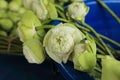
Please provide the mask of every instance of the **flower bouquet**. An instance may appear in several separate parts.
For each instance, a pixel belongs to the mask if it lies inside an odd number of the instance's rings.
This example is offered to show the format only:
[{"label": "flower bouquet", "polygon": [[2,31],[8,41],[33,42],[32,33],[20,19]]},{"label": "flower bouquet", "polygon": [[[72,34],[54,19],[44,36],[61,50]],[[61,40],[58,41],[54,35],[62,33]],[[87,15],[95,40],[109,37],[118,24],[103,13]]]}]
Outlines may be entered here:
[{"label": "flower bouquet", "polygon": [[[119,43],[103,35],[96,32],[94,28],[85,22],[85,18],[88,13],[89,13],[90,9],[90,7],[85,4],[85,1],[75,0],[21,0],[13,0],[9,1],[1,0],[0,3],[1,4],[0,9],[0,53],[3,54],[16,55],[20,55],[24,56],[29,63],[43,64],[42,63],[46,60],[44,59],[50,60],[54,60],[56,63],[61,64],[66,64],[67,62],[71,62],[74,69],[79,71],[88,73],[90,76],[94,77],[95,80],[101,80],[99,79],[106,80],[119,80],[120,78],[120,71],[119,64],[120,66],[119,55],[119,50],[118,50],[111,46],[107,44],[106,44],[104,40],[106,40],[112,44],[116,45],[119,49],[120,45]],[[95,0],[99,3],[115,18],[119,25],[120,21],[120,20],[115,13],[100,0]],[[111,67],[114,66],[114,68]]]}]

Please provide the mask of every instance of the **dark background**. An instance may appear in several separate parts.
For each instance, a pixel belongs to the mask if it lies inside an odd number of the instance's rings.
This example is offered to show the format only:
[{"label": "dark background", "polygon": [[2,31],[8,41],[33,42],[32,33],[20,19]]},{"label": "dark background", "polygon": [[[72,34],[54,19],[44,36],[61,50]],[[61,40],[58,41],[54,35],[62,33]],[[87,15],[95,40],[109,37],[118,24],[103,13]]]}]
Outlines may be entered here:
[{"label": "dark background", "polygon": [[4,55],[0,55],[0,80],[63,80],[62,76],[60,74],[54,65],[54,62],[52,61],[45,61],[44,63],[40,64],[29,64],[26,59],[22,56],[16,56]]}]

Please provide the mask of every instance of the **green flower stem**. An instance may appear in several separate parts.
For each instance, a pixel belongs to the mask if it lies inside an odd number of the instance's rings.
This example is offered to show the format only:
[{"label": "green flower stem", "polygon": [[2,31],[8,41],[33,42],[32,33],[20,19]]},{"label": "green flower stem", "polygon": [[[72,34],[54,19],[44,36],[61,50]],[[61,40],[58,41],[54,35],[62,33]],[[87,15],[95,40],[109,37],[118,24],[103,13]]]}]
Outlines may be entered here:
[{"label": "green flower stem", "polygon": [[68,23],[69,23],[71,22],[67,20],[62,18],[56,18],[53,20],[57,20],[62,21]]},{"label": "green flower stem", "polygon": [[95,66],[95,70],[101,73],[102,73],[102,70],[100,68],[96,67]]},{"label": "green flower stem", "polygon": [[48,20],[41,21],[43,25],[47,24],[51,22],[51,19],[46,19]]},{"label": "green flower stem", "polygon": [[111,57],[114,57],[109,49],[100,37],[98,33],[89,25],[85,23],[82,23],[82,25],[86,27],[90,30],[92,31],[90,32],[93,32],[96,37],[96,39],[97,37],[100,42],[104,47],[108,53]]},{"label": "green flower stem", "polygon": [[97,51],[102,54],[105,55],[105,52],[98,48],[97,47]]},{"label": "green flower stem", "polygon": [[80,29],[85,31],[90,32],[90,30],[84,27],[82,27],[78,24],[77,23],[73,23],[76,27]]},{"label": "green flower stem", "polygon": [[61,6],[57,4],[55,4],[55,7],[60,10],[63,11],[64,11],[64,8]]},{"label": "green flower stem", "polygon": [[1,40],[0,41],[0,45],[7,45],[8,43],[8,42]]},{"label": "green flower stem", "polygon": [[100,37],[110,42],[119,47],[120,47],[120,44],[113,40],[107,37],[100,34],[99,35]]},{"label": "green flower stem", "polygon": [[120,18],[109,8],[106,4],[101,1],[103,0],[95,0],[102,6],[114,17],[116,21],[120,24]]},{"label": "green flower stem", "polygon": [[64,12],[62,12],[59,10],[57,10],[58,14],[63,18],[66,19],[66,15],[65,17]]},{"label": "green flower stem", "polygon": [[95,41],[98,47],[101,48],[104,52],[105,50],[105,49],[98,40],[99,39],[95,38]]},{"label": "green flower stem", "polygon": [[56,27],[52,25],[43,25],[43,27],[41,27],[37,26],[36,29],[37,31],[41,29],[48,29]]},{"label": "green flower stem", "polygon": [[0,49],[3,48],[1,49],[6,49],[7,47],[8,46],[2,45],[0,43]]},{"label": "green flower stem", "polygon": [[116,52],[120,54],[120,50],[116,50]]},{"label": "green flower stem", "polygon": [[[106,40],[119,47],[120,47],[120,44],[117,42],[105,36],[98,33],[97,33],[99,36],[105,40]],[[85,31],[90,32],[90,30],[86,28],[80,26],[79,24],[75,23],[76,26],[80,29]]]},{"label": "green flower stem", "polygon": [[0,40],[2,40],[7,41],[7,37],[1,36],[0,35]]},{"label": "green flower stem", "polygon": [[6,52],[6,50],[0,50],[0,54],[4,55],[2,54],[7,55],[14,55],[19,56],[23,56],[22,52],[20,51],[14,51],[16,50],[12,51]]},{"label": "green flower stem", "polygon": [[105,55],[97,54],[97,58],[101,58],[99,59],[105,58]]}]

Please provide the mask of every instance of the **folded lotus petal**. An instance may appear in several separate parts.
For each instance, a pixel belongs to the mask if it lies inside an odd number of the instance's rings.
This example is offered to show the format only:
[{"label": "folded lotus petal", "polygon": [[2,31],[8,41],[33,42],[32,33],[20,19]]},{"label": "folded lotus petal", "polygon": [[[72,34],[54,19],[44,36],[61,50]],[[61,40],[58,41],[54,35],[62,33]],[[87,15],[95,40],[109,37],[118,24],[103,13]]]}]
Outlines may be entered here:
[{"label": "folded lotus petal", "polygon": [[39,40],[37,39],[31,39],[31,40],[24,42],[23,47],[23,51],[24,55],[28,61],[30,63],[34,63],[38,64],[42,63],[45,59],[45,56],[43,51],[43,47]]},{"label": "folded lotus petal", "polygon": [[19,36],[21,41],[24,42],[26,41],[34,38],[37,37],[37,34],[34,26],[30,26],[33,28],[28,28],[30,27],[23,25],[25,24],[20,23],[17,25],[19,25],[17,29],[18,33]]},{"label": "folded lotus petal", "polygon": [[[35,38],[33,39],[37,38],[36,39],[38,38],[39,39],[42,39],[38,36],[40,35],[43,35],[43,33],[40,34],[40,32],[39,33],[39,35],[38,34],[36,28],[42,27],[41,24],[40,20],[38,19],[32,11],[29,10],[25,12],[22,17],[19,23],[18,24],[18,30],[17,28],[18,32],[19,36],[20,36],[20,40],[23,42],[28,40],[31,39]],[[44,29],[39,29],[39,31],[41,31],[45,32],[44,31]]]},{"label": "folded lotus petal", "polygon": [[100,80],[120,80],[120,61],[117,60],[109,56],[106,56],[106,57],[102,59],[102,79]]},{"label": "folded lotus petal", "polygon": [[32,28],[34,24],[34,27],[39,26],[41,26],[41,22],[40,21],[37,17],[38,16],[35,16],[34,12],[30,11],[32,10],[27,10],[22,16],[20,22],[21,20],[22,25],[23,23],[24,25]]}]

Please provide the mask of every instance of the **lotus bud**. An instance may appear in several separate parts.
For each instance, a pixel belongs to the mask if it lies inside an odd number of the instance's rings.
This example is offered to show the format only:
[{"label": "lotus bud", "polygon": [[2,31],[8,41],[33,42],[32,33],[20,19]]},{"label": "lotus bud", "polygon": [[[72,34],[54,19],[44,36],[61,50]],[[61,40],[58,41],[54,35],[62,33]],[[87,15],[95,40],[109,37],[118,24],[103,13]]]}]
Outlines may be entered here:
[{"label": "lotus bud", "polygon": [[[19,36],[20,36],[20,40],[23,42],[28,40],[31,39],[36,38],[37,39],[38,38],[39,40],[39,36],[37,34],[36,27],[39,27],[37,26],[41,27],[41,23],[37,17],[36,17],[32,11],[26,11],[22,16],[21,20],[18,24],[18,30],[17,28],[18,32]],[[42,30],[43,30],[43,29],[42,28]]]},{"label": "lotus bud", "polygon": [[0,36],[8,37],[7,36],[7,35],[6,31],[2,30],[0,30]]},{"label": "lotus bud", "polygon": [[47,8],[49,15],[48,13],[49,17],[49,18],[54,19],[58,17],[57,11],[54,4],[52,3],[48,3]]},{"label": "lotus bud", "polygon": [[10,18],[14,23],[18,21],[19,19],[20,21],[20,17],[19,13],[11,11],[10,10],[7,14],[8,18]]},{"label": "lotus bud", "polygon": [[102,79],[100,80],[120,80],[120,61],[117,60],[109,56],[104,56],[106,57],[102,59]]},{"label": "lotus bud", "polygon": [[27,10],[21,17],[21,21],[23,25],[24,23],[24,25],[29,27],[32,28],[34,24],[34,27],[39,26],[41,26],[41,22],[40,21],[31,10]]},{"label": "lotus bud", "polygon": [[35,28],[34,24],[33,26],[32,24],[30,29],[28,26],[26,26],[20,22],[19,22],[17,30],[18,32],[19,38],[20,36],[20,41],[24,42],[31,39],[36,38],[37,34]]},{"label": "lotus bud", "polygon": [[7,9],[8,8],[8,4],[7,1],[3,0],[0,0],[0,9]]},{"label": "lotus bud", "polygon": [[0,19],[0,24],[2,28],[3,30],[4,28],[4,30],[9,32],[12,28],[13,27],[13,23],[10,19],[4,18],[2,19]]},{"label": "lotus bud", "polygon": [[0,18],[6,18],[7,16],[7,15],[6,12],[7,14],[6,10],[2,9],[0,11]]},{"label": "lotus bud", "polygon": [[74,53],[73,58],[74,68],[77,70],[88,72],[92,71],[96,65],[96,45],[94,40],[93,37],[88,34],[86,36],[86,40],[81,41],[80,43],[75,45],[74,49]]},{"label": "lotus bud", "polygon": [[47,17],[48,12],[44,3],[43,0],[35,0],[32,4],[32,9],[40,20],[45,20]]},{"label": "lotus bud", "polygon": [[20,7],[19,12],[18,10],[19,14],[23,15],[21,14],[25,13],[26,9],[24,7]]},{"label": "lotus bud", "polygon": [[85,1],[87,0],[69,0],[72,2],[79,2],[82,1],[80,2]]},{"label": "lotus bud", "polygon": [[12,1],[8,4],[8,6],[9,10],[14,11],[19,11],[20,6],[16,3],[18,2]]},{"label": "lotus bud", "polygon": [[28,62],[31,63],[41,64],[45,59],[45,55],[44,54],[42,45],[38,39],[33,39],[29,40],[25,42],[24,41],[23,48],[23,53]]},{"label": "lotus bud", "polygon": [[24,7],[27,9],[32,9],[32,4],[34,0],[23,0]]},{"label": "lotus bud", "polygon": [[68,7],[67,16],[70,16],[70,18],[81,21],[82,22],[84,22],[84,19],[89,10],[89,7],[86,6],[84,2],[73,2],[75,3],[71,3]]},{"label": "lotus bud", "polygon": [[83,33],[73,25],[68,23],[63,23],[65,24],[60,24],[53,28],[49,30],[45,36],[43,41],[43,45],[45,48],[47,53],[52,59],[58,63],[62,63],[62,62],[66,63],[70,55],[73,51],[74,47],[74,45],[78,43],[85,37]]}]

